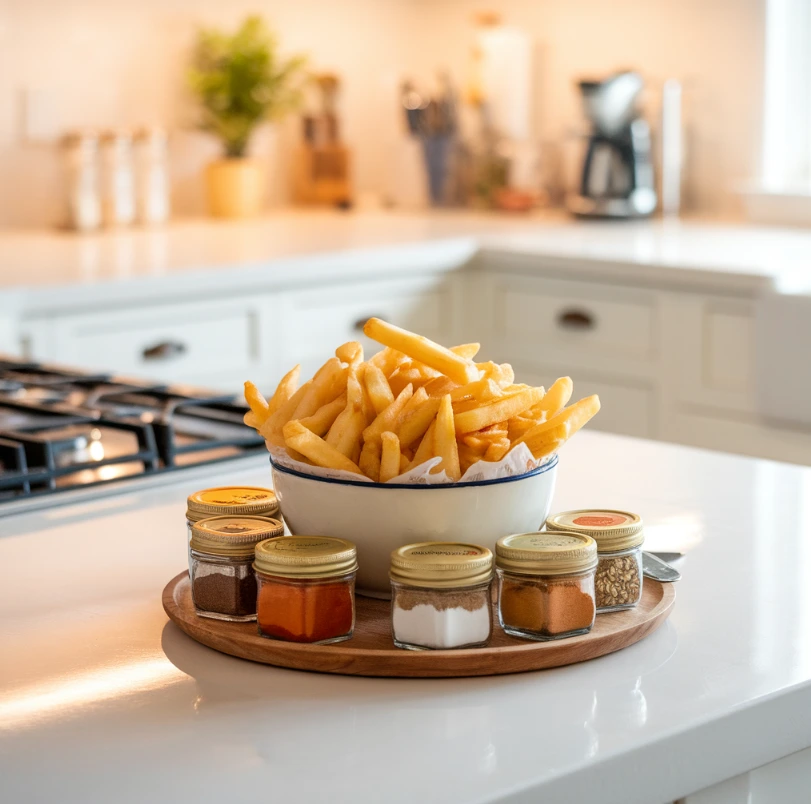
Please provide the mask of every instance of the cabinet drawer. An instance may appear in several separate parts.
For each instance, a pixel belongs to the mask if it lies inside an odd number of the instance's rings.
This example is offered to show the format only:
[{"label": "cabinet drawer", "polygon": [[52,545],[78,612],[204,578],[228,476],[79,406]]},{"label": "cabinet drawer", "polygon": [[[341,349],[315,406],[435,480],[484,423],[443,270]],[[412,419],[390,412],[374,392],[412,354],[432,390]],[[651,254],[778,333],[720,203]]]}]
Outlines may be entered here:
[{"label": "cabinet drawer", "polygon": [[623,370],[634,375],[648,371],[656,356],[655,320],[656,316],[655,296],[645,291],[585,282],[512,276],[494,278],[490,287],[491,327],[494,339],[504,345],[515,360],[522,356],[545,362],[551,359],[557,364],[603,369],[608,360],[614,370]]},{"label": "cabinet drawer", "polygon": [[336,347],[345,341],[356,340],[362,343],[368,356],[382,348],[363,335],[362,328],[368,317],[376,316],[445,344],[453,339],[454,328],[451,290],[448,283],[431,278],[426,280],[368,283],[287,294],[284,305],[283,348],[285,365],[302,364],[302,376],[308,376],[333,354]]},{"label": "cabinet drawer", "polygon": [[226,301],[221,303],[192,303],[113,312],[94,313],[58,318],[51,322],[50,353],[44,357],[69,364],[176,382],[189,382],[250,369],[257,364],[259,350],[258,313],[248,301],[243,303]]},{"label": "cabinet drawer", "polygon": [[652,437],[656,436],[655,413],[656,401],[654,391],[650,387],[590,376],[581,372],[571,373],[562,369],[515,366],[516,380],[534,385],[544,385],[547,389],[560,376],[573,375],[574,385],[573,401],[594,394],[598,394],[601,402],[601,410],[587,426],[591,429],[640,437]]}]

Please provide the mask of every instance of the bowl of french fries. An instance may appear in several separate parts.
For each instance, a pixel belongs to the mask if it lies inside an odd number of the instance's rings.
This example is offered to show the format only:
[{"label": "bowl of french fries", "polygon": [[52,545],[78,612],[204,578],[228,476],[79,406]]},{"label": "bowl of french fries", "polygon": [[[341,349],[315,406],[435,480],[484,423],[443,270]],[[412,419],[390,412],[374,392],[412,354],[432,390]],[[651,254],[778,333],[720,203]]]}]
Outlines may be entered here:
[{"label": "bowl of french fries", "polygon": [[389,591],[388,569],[391,551],[405,544],[429,540],[462,540],[493,547],[500,536],[539,529],[550,511],[560,447],[600,410],[599,399],[593,395],[568,406],[574,387],[569,377],[560,378],[548,389],[516,383],[511,365],[475,361],[480,345],[468,344],[447,348],[374,317],[365,324],[364,334],[384,347],[366,361],[360,342],[344,343],[308,381],[301,383],[299,365],[286,374],[268,400],[248,381],[244,392],[250,409],[244,420],[263,436],[270,451],[274,485],[290,533],[341,537],[357,543],[359,560],[358,591],[385,597]]}]

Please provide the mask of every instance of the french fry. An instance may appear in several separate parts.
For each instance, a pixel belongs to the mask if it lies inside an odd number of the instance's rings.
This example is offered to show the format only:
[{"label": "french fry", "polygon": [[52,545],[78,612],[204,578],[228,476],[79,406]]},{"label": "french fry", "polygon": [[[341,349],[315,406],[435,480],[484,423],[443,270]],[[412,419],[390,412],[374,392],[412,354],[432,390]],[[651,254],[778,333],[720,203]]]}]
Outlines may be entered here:
[{"label": "french fry", "polygon": [[442,458],[442,462],[431,472],[435,473],[444,469],[448,477],[457,482],[461,476],[453,411],[449,394],[442,398],[436,419],[436,429],[434,435],[434,454]]},{"label": "french fry", "polygon": [[243,422],[248,426],[258,431],[261,427],[261,423],[257,419],[253,411],[249,410],[243,415]]},{"label": "french fry", "polygon": [[[269,404],[265,398],[254,384],[249,381],[245,381],[244,386],[244,395],[252,413],[259,426],[266,420],[269,414]],[[258,425],[251,425],[256,427]]]},{"label": "french fry", "polygon": [[468,344],[463,344],[452,347],[450,347],[450,351],[459,356],[469,360],[475,357],[478,353],[480,349],[480,343],[466,343]]},{"label": "french fry", "polygon": [[368,363],[380,369],[387,377],[396,369],[398,365],[408,360],[407,356],[395,349],[386,347],[369,359]]},{"label": "french fry", "polygon": [[400,472],[400,443],[396,434],[390,431],[385,431],[381,435],[382,450],[380,464],[379,482],[384,483],[397,476]]},{"label": "french fry", "polygon": [[400,461],[399,474],[405,473],[408,469],[410,462],[410,460],[405,454],[401,453],[400,456]]},{"label": "french fry", "polygon": [[358,371],[356,367],[350,367],[347,374],[347,385],[346,389],[347,399],[347,403],[358,409],[363,409],[364,399],[362,385],[358,377]]},{"label": "french fry", "polygon": [[300,422],[293,420],[284,425],[283,432],[285,442],[288,447],[302,454],[316,465],[326,468],[346,471],[361,475],[363,474],[358,466],[347,457],[303,426]]},{"label": "french fry", "polygon": [[283,434],[283,426],[291,420],[294,412],[311,385],[312,381],[308,379],[296,392],[280,405],[278,409],[270,415],[260,429],[260,433],[271,446],[285,447],[285,440]]},{"label": "french fry", "polygon": [[449,377],[460,385],[472,382],[479,378],[480,372],[473,363],[428,339],[395,326],[376,318],[370,318],[364,327],[364,333],[374,340],[395,349]]},{"label": "french fry", "polygon": [[364,378],[364,384],[371,400],[376,415],[379,414],[389,406],[394,400],[394,395],[382,370],[373,364],[369,363],[365,371]]},{"label": "french fry", "polygon": [[490,377],[485,377],[472,383],[454,388],[450,393],[452,402],[462,401],[468,399],[476,399],[483,402],[497,397],[502,395],[501,388]]},{"label": "french fry", "polygon": [[412,386],[408,385],[389,406],[377,416],[373,422],[363,430],[363,437],[364,441],[372,440],[379,441],[382,433],[388,430],[393,430],[400,413],[413,394]]},{"label": "french fry", "polygon": [[483,459],[484,456],[484,452],[472,448],[464,443],[458,444],[458,452],[460,463],[460,470],[463,474],[474,464]]},{"label": "french fry", "polygon": [[538,419],[531,418],[524,416],[517,416],[507,421],[508,430],[507,434],[511,442],[515,441],[535,426],[545,420],[545,416]]},{"label": "french fry", "polygon": [[409,467],[410,469],[420,465],[432,457],[434,449],[434,435],[436,427],[436,419],[434,419],[429,426],[422,439],[417,450],[414,455]]},{"label": "french fry", "polygon": [[343,412],[336,418],[325,439],[326,443],[333,447],[342,454],[350,458],[355,457],[356,445],[358,455],[361,448],[361,435],[366,425],[365,418],[361,409],[348,404]]},{"label": "french fry", "polygon": [[511,445],[509,438],[505,436],[492,442],[487,449],[483,459],[486,461],[496,462],[500,460],[509,452]]},{"label": "french fry", "polygon": [[375,482],[379,481],[380,466],[381,458],[382,442],[368,441],[364,443],[360,453],[358,463],[359,467],[367,477]]},{"label": "french fry", "polygon": [[566,406],[570,399],[573,391],[573,383],[570,377],[563,377],[556,380],[539,403],[532,408],[533,415],[537,415],[543,411],[547,420],[552,418]]},{"label": "french fry", "polygon": [[543,389],[529,388],[514,395],[501,398],[484,406],[471,410],[456,413],[455,418],[456,432],[460,434],[468,433],[480,430],[492,424],[498,423],[519,415],[536,403],[543,397]]},{"label": "french fry", "polygon": [[363,361],[363,346],[358,342],[351,341],[339,346],[335,351],[336,357],[343,362],[356,367]]},{"label": "french fry", "polygon": [[430,397],[441,397],[450,392],[458,386],[449,377],[441,376],[430,381],[423,386]]},{"label": "french fry", "polygon": [[295,365],[282,379],[278,385],[274,394],[267,403],[264,411],[254,411],[253,406],[248,398],[249,386],[258,394],[259,398],[263,399],[253,383],[245,382],[245,388],[246,399],[252,409],[244,415],[244,420],[247,425],[253,427],[259,431],[268,420],[279,408],[283,404],[287,402],[297,389],[300,372],[300,365]]},{"label": "french fry", "polygon": [[397,431],[402,447],[409,447],[426,432],[434,419],[439,409],[441,398],[429,397],[407,412],[403,412],[399,418]]},{"label": "french fry", "polygon": [[347,402],[347,395],[344,393],[331,402],[327,403],[320,408],[312,415],[298,421],[312,432],[320,437],[324,436],[329,430],[336,419],[346,406]]},{"label": "french fry", "polygon": [[402,409],[397,418],[395,426],[392,431],[397,434],[400,423],[415,410],[428,400],[427,392],[422,387],[415,390]]},{"label": "french fry", "polygon": [[525,442],[536,459],[543,457],[558,449],[561,445],[586,424],[600,409],[600,401],[598,395],[592,395],[577,402],[561,411],[555,416],[531,429],[514,443],[513,447]]},{"label": "french fry", "polygon": [[483,363],[478,363],[477,366],[483,373],[485,377],[491,379],[503,388],[511,385],[514,381],[514,372],[511,365],[507,363],[501,364],[497,364],[491,361]]},{"label": "french fry", "polygon": [[310,416],[324,404],[331,401],[345,390],[348,372],[348,368],[343,366],[341,362],[336,356],[328,360],[316,373],[307,392],[301,400],[291,419],[301,419]]},{"label": "french fry", "polygon": [[415,388],[421,387],[425,384],[441,377],[439,373],[418,364],[414,360],[400,365],[397,369],[389,378],[389,382],[392,391],[396,396],[406,385],[410,384]]}]

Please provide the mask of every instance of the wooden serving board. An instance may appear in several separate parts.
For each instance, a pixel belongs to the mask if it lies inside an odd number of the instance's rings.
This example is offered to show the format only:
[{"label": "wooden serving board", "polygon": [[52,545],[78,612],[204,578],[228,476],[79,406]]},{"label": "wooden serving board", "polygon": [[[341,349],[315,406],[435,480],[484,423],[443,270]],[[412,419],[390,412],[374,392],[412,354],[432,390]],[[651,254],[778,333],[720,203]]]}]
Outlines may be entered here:
[{"label": "wooden serving board", "polygon": [[395,648],[391,638],[390,602],[357,596],[356,602],[356,624],[353,639],[330,645],[307,645],[267,639],[258,635],[256,623],[228,623],[197,616],[193,606],[188,575],[185,571],[175,577],[163,590],[163,606],[170,619],[182,630],[198,642],[221,652],[253,661],[287,668],[337,674],[384,677],[459,677],[507,674],[569,665],[614,652],[637,642],[658,628],[669,615],[675,600],[674,586],[645,579],[642,600],[635,609],[599,615],[590,634],[548,642],[536,642],[509,637],[499,628],[495,611],[493,636],[488,647],[473,649],[412,651]]}]

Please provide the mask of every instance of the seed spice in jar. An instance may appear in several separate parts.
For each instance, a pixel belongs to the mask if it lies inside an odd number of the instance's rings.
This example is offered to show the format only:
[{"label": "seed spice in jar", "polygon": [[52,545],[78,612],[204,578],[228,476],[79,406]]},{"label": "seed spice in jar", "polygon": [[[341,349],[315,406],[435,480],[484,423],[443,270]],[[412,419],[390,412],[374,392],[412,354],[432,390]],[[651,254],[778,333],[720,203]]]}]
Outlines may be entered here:
[{"label": "seed spice in jar", "polygon": [[595,578],[595,593],[598,613],[634,608],[641,599],[643,585],[642,546],[644,540],[643,523],[639,515],[629,512],[604,509],[585,509],[554,514],[547,518],[546,527],[551,530],[573,532],[591,536],[597,542],[598,556],[598,565]]},{"label": "seed spice in jar", "polygon": [[392,583],[392,632],[395,646],[407,649],[448,649],[483,646],[489,641],[492,631],[492,611],[490,595],[493,557],[491,551],[478,545],[444,542],[425,542],[402,547],[392,553],[390,575]]},{"label": "seed spice in jar", "polygon": [[504,631],[513,636],[541,641],[556,639],[587,633],[593,626],[596,609],[594,591],[594,581],[597,562],[597,549],[593,538],[574,533],[535,532],[502,537],[496,544],[496,567],[499,595],[499,620]]}]

